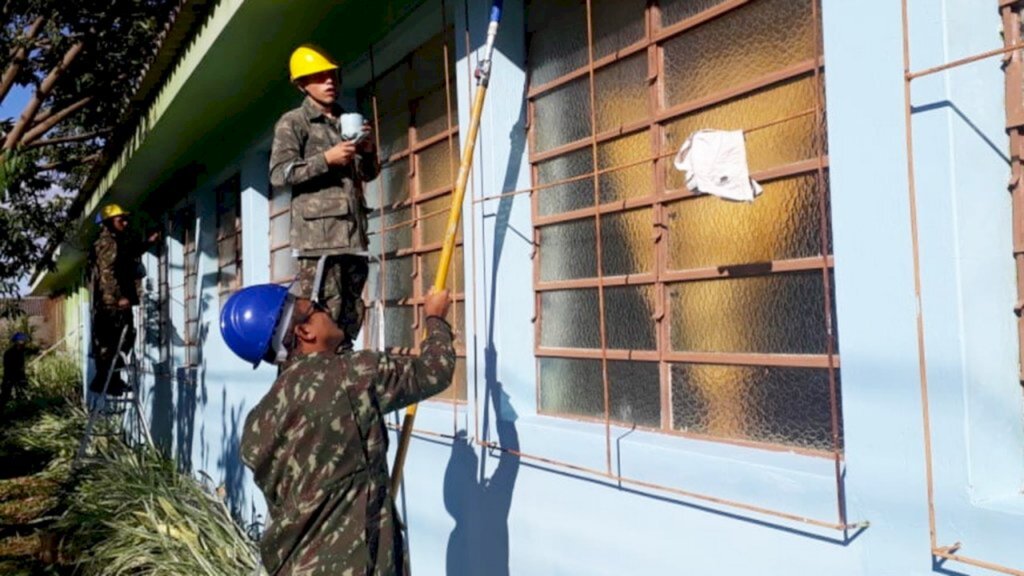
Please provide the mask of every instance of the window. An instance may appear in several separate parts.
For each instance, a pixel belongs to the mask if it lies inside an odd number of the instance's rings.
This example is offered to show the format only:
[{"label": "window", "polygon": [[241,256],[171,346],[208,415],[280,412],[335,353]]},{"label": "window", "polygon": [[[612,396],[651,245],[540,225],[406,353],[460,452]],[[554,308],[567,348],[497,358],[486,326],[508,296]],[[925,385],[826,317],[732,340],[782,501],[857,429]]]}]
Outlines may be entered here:
[{"label": "window", "polygon": [[[838,360],[834,335],[823,82],[812,0],[761,0],[728,8],[723,0],[592,0],[589,17],[586,1],[534,0],[528,6],[529,109],[535,241],[540,245],[535,265],[539,409],[544,414],[602,420],[731,442],[780,445],[813,453],[839,451]],[[752,203],[733,203],[689,192],[670,158],[690,134],[704,128],[745,131],[751,173],[764,187],[764,194]]]},{"label": "window", "polygon": [[242,285],[242,258],[240,200],[240,176],[236,174],[216,188],[217,214],[218,292],[222,304],[226,301],[227,297]]},{"label": "window", "polygon": [[[372,263],[367,290],[369,304],[368,323],[364,336],[371,345],[381,345],[393,353],[416,354],[423,320],[422,303],[434,280],[450,206],[459,153],[456,97],[451,80],[454,75],[453,53],[447,48],[453,44],[454,30],[449,28],[418,48],[359,93],[362,111],[373,111],[375,95],[377,116],[375,130],[381,145],[382,172],[366,192],[369,215],[370,252],[378,258]],[[465,347],[460,326],[464,317],[463,260],[462,238],[460,233],[450,269],[449,288],[456,299],[447,318],[456,331],[457,365],[455,383],[441,398],[466,400]]]},{"label": "window", "polygon": [[294,279],[297,272],[297,263],[290,250],[290,229],[291,221],[290,206],[291,196],[289,187],[272,189],[270,207],[270,276],[271,282],[282,284],[288,284]]},{"label": "window", "polygon": [[183,260],[182,264],[183,274],[183,299],[182,303],[185,326],[182,337],[185,354],[185,366],[196,366],[199,361],[199,319],[200,315],[197,283],[198,260],[196,220],[195,210],[193,206],[189,206],[178,211],[175,217],[174,230],[175,237],[181,244],[183,248]]}]

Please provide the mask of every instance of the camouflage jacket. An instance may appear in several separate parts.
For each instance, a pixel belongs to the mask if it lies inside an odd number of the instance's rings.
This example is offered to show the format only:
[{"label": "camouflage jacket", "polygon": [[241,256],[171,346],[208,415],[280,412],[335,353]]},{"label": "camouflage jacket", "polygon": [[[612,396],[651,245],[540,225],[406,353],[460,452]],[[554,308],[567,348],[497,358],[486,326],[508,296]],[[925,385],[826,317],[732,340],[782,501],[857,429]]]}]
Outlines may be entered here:
[{"label": "camouflage jacket", "polygon": [[[299,107],[284,114],[275,127],[270,163],[270,182],[275,187],[291,187],[291,247],[298,256],[315,257],[323,255],[365,251],[367,247],[367,212],[362,183],[376,179],[379,168],[376,154],[357,154],[354,161],[344,166],[329,167],[322,152],[341,142],[338,122],[329,118],[307,97]],[[337,119],[344,110],[336,106],[334,114]]]},{"label": "camouflage jacket", "polygon": [[264,565],[270,575],[301,576],[379,576],[408,574],[406,551],[390,489],[387,459],[388,439],[384,414],[437,394],[450,385],[455,363],[451,329],[444,320],[429,318],[420,358],[398,358],[377,352],[315,353],[287,361],[272,388],[247,417],[241,443],[241,459],[253,470],[254,479],[266,498],[271,521],[259,545]]},{"label": "camouflage jacket", "polygon": [[93,305],[111,308],[116,307],[119,299],[126,298],[133,306],[140,302],[141,278],[139,274],[140,262],[139,258],[144,250],[127,232],[116,235],[104,225],[90,252],[90,272],[92,280]]}]

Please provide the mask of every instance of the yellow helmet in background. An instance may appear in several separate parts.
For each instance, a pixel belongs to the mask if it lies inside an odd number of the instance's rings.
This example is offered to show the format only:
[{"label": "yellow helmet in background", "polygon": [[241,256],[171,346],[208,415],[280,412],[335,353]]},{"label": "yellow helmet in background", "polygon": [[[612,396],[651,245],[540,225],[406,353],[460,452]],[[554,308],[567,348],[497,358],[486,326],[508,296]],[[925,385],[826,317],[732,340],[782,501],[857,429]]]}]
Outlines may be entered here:
[{"label": "yellow helmet in background", "polygon": [[117,204],[108,204],[102,208],[100,213],[101,217],[101,220],[107,220],[119,216],[126,216],[130,213],[124,210],[123,210],[121,206]]},{"label": "yellow helmet in background", "polygon": [[292,52],[289,63],[290,79],[293,82],[300,78],[321,72],[331,70],[337,70],[339,67],[324,51],[319,48],[309,44],[305,44],[297,48]]}]

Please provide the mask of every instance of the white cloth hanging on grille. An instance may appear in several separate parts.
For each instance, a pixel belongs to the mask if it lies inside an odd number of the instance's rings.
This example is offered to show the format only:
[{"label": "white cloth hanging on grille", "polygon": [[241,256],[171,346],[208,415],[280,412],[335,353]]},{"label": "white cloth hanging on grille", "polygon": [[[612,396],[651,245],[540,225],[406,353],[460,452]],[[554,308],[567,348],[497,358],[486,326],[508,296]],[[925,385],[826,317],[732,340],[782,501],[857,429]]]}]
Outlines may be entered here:
[{"label": "white cloth hanging on grille", "polygon": [[728,200],[751,202],[763,192],[762,187],[750,178],[746,155],[744,133],[740,131],[700,130],[690,135],[682,145],[674,160],[674,165],[677,170],[686,172],[685,182],[688,189],[694,192],[709,194]]}]

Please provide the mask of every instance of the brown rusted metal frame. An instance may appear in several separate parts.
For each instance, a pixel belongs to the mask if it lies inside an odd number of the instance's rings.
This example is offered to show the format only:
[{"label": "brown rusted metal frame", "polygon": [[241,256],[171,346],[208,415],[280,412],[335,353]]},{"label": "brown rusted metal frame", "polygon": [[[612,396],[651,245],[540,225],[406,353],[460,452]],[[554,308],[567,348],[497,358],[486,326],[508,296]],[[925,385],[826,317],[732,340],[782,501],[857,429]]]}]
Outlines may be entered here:
[{"label": "brown rusted metal frame", "polygon": [[[270,282],[275,283],[282,284],[290,282],[295,279],[295,275],[284,277],[277,277],[273,275],[274,271],[274,260],[278,257],[280,252],[284,251],[284,257],[291,257],[287,251],[291,246],[289,237],[285,242],[275,242],[273,236],[274,221],[290,213],[290,208],[286,208],[275,210],[271,209],[269,216],[269,225],[268,236],[270,240],[270,259],[269,264]],[[284,193],[279,190],[271,189],[270,196],[270,202],[271,206],[276,195]]]},{"label": "brown rusted metal frame", "polygon": [[[240,181],[237,173],[216,189],[217,207],[215,213],[216,238],[217,252],[218,295],[223,303],[224,298],[238,289],[242,284],[242,276],[241,207],[241,196]],[[224,261],[221,256],[221,246],[226,243],[234,243],[234,258],[230,261]],[[222,272],[225,267],[232,264],[235,266],[236,272],[230,283],[224,283],[221,277]],[[230,215],[234,216],[233,231],[226,233],[222,232],[222,220]],[[225,203],[224,199],[227,194],[233,195],[234,199],[233,208],[229,211],[223,208]]]},{"label": "brown rusted metal frame", "polygon": [[[667,202],[694,196],[688,191],[665,191],[664,161],[675,152],[657,154],[651,158],[605,170],[597,170],[596,148],[600,138],[611,139],[626,132],[649,129],[655,151],[660,149],[664,121],[809,72],[813,72],[821,88],[820,72],[823,62],[818,41],[815,60],[770,75],[753,84],[658,113],[659,106],[653,106],[655,121],[639,123],[600,135],[593,133],[596,126],[593,77],[596,64],[606,65],[646,48],[648,52],[651,97],[656,105],[664,100],[660,41],[746,4],[751,0],[733,0],[660,31],[657,1],[648,1],[646,27],[648,38],[596,63],[593,58],[591,2],[587,0],[589,58],[585,73],[590,79],[591,113],[591,137],[569,145],[581,150],[590,142],[594,172],[551,183],[474,199],[474,204],[529,192],[531,198],[535,246],[539,246],[539,229],[544,221],[538,214],[537,192],[568,182],[594,177],[595,183],[595,207],[559,220],[557,215],[545,224],[594,216],[596,229],[596,251],[600,251],[599,219],[603,213],[620,211],[637,206],[651,206],[654,214],[656,273],[604,279],[601,258],[598,254],[596,288],[613,285],[654,284],[658,291],[658,351],[607,350],[604,329],[603,301],[600,312],[602,346],[600,350],[558,349],[540,347],[541,293],[546,289],[555,289],[556,283],[541,283],[538,265],[533,266],[535,295],[534,330],[536,356],[597,358],[601,359],[605,399],[605,418],[590,420],[604,423],[606,428],[606,472],[507,449],[495,443],[480,440],[478,424],[477,444],[555,466],[612,479],[617,482],[659,490],[695,499],[844,532],[868,527],[868,522],[849,523],[846,518],[841,480],[841,451],[838,447],[837,428],[838,410],[834,374],[840,363],[833,350],[830,299],[826,297],[829,346],[827,355],[811,355],[680,353],[666,350],[668,324],[660,319],[664,316],[665,286],[667,281],[729,276],[731,271],[721,268],[665,272],[667,253],[662,237],[665,226],[664,210]],[[735,501],[628,478],[612,473],[610,463],[610,426],[606,364],[609,359],[658,361],[661,365],[662,406],[670,406],[666,374],[671,361],[819,367],[830,369],[830,399],[834,449],[827,455],[836,461],[838,522],[821,521]],[[637,202],[600,203],[598,175],[650,162],[654,163],[655,195]],[[809,172],[818,176],[822,218],[827,218],[823,185],[828,159],[822,152],[817,158],[751,176],[761,181]],[[822,257],[771,262],[771,272],[821,269],[827,291],[834,258],[826,252],[828,229],[823,229]],[[821,457],[823,452],[740,440],[703,437],[719,443],[798,453]],[[824,110],[819,96],[815,108],[745,130],[751,132],[810,114],[817,114],[822,131]],[[672,430],[664,409],[662,427],[657,432],[696,438],[701,436]],[[527,96],[527,127],[533,127],[534,98]],[[538,171],[534,158],[546,158],[540,155],[531,155],[531,181],[538,182]],[[539,361],[535,366],[537,402],[540,397]],[[532,93],[536,95],[556,87],[557,79]],[[535,132],[528,130],[530,150],[535,150]],[[580,416],[562,416],[577,420],[589,420]],[[651,63],[657,63],[656,72],[651,72]],[[816,36],[820,38],[820,28],[816,28]],[[814,18],[818,18],[816,2]]]},{"label": "brown rusted metal frame", "polygon": [[[411,121],[408,128],[407,147],[388,156],[385,163],[407,158],[409,163],[409,194],[407,199],[387,207],[383,202],[383,181],[378,184],[380,208],[370,212],[379,216],[381,224],[380,235],[403,228],[412,227],[412,246],[389,253],[385,251],[383,238],[381,244],[379,293],[374,300],[383,302],[385,308],[391,305],[413,308],[414,323],[410,328],[415,331],[421,326],[422,307],[426,295],[421,284],[422,264],[424,258],[440,248],[440,242],[423,243],[421,222],[447,213],[449,208],[421,213],[423,203],[452,194],[453,188],[451,184],[434,189],[421,191],[418,177],[420,153],[433,146],[448,142],[450,174],[454,174],[454,149],[459,127],[453,120],[451,110],[451,79],[449,69],[448,25],[442,0],[442,49],[445,69],[443,87],[446,94],[446,130],[419,141],[415,122]],[[413,257],[412,289],[410,297],[398,299],[382,299],[386,289],[387,269],[387,259],[406,257]],[[397,210],[410,208],[413,218],[384,227],[384,217],[388,210]],[[379,142],[380,126],[380,115],[377,105],[375,73],[370,71],[374,85],[371,96],[374,118],[374,130]],[[457,302],[465,303],[465,293],[452,291],[451,295],[453,304],[451,313],[453,325],[460,333]],[[412,348],[386,347],[385,351],[402,355],[414,355],[420,353],[419,343],[414,336]],[[466,400],[453,396],[451,400],[439,400],[453,405],[453,423],[457,423],[458,406],[466,404]],[[415,50],[385,72],[385,74],[411,61]],[[463,337],[463,343],[456,346],[456,355],[465,361],[467,353]],[[465,254],[464,240],[459,240],[456,244],[457,250],[460,246]],[[410,99],[406,104],[410,109],[410,121],[414,117]],[[373,50],[371,45],[370,56],[372,62]],[[416,429],[417,434],[425,431]],[[455,266],[450,273],[455,274]]]},{"label": "brown rusted metal frame", "polygon": [[[194,206],[190,205],[182,210],[188,218],[184,228],[183,257],[183,285],[184,333],[183,342],[185,349],[185,367],[193,367],[197,365],[195,361],[198,354],[198,328],[199,324],[198,309],[199,296],[196,292],[196,283],[198,276],[198,271],[195,260],[198,249],[197,237],[199,232],[196,228]],[[192,312],[195,308],[195,320],[192,320]]]},{"label": "brown rusted metal frame", "polygon": [[[915,296],[917,303],[916,321],[919,379],[924,447],[930,552],[936,563],[949,560],[1014,576],[1024,576],[1023,570],[955,553],[963,547],[961,542],[941,547],[938,542],[933,465],[933,456],[923,310],[921,305],[922,291],[914,152],[912,94],[913,80],[1003,54],[1006,79],[1006,114],[1011,153],[1011,176],[1009,188],[1012,197],[1013,229],[1013,247],[1017,282],[1018,304],[1014,312],[1018,315],[1019,357],[1024,359],[1024,320],[1021,316],[1021,304],[1024,300],[1024,190],[1022,159],[1024,151],[1024,64],[1022,53],[1020,7],[1021,0],[996,0],[1003,25],[1004,48],[987,51],[916,72],[911,70],[908,0],[901,0],[901,13],[904,78],[904,110],[908,184]],[[1024,374],[1019,374],[1019,380],[1024,381]]]}]

